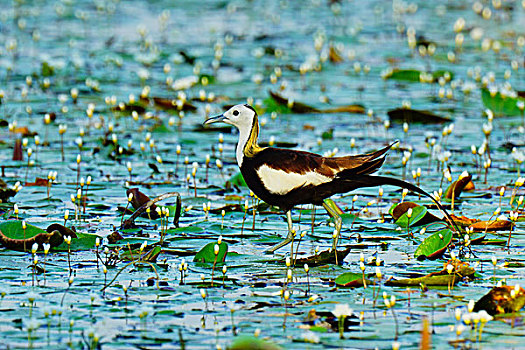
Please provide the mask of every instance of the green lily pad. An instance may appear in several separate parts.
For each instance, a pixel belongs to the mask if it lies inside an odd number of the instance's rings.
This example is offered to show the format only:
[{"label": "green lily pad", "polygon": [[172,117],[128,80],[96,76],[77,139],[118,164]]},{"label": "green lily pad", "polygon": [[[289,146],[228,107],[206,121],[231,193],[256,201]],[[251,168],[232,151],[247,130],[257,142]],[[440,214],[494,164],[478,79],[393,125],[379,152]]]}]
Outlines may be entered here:
[{"label": "green lily pad", "polygon": [[521,115],[521,112],[516,103],[521,100],[521,101],[525,102],[525,98],[515,97],[507,97],[503,98],[499,91],[492,97],[489,90],[486,88],[482,88],[481,93],[482,101],[485,107],[489,108],[494,114],[499,115],[503,115],[512,116]]},{"label": "green lily pad", "polygon": [[452,284],[457,284],[462,279],[461,276],[452,274],[443,274],[441,275],[429,275],[421,277],[396,280],[392,279],[386,282],[385,285],[390,286],[418,286],[422,285],[429,286],[447,286]]},{"label": "green lily pad", "polygon": [[214,248],[217,243],[216,242],[212,242],[205,245],[195,256],[193,260],[195,262],[209,263],[220,262],[224,262],[228,251],[228,246],[226,242],[221,242],[217,256],[215,255]]},{"label": "green lily pad", "polygon": [[[93,249],[95,246],[95,242],[98,235],[81,233],[76,231],[77,238],[72,238],[71,241],[70,251],[80,251]],[[58,251],[68,251],[68,246],[66,242],[63,242],[62,244],[52,249]]]},{"label": "green lily pad", "polygon": [[[161,252],[162,251],[162,247],[158,246],[156,246],[146,253],[142,255],[142,260],[145,261],[152,262],[156,262],[157,258]],[[120,256],[121,259],[130,261],[136,259],[138,259],[140,253],[140,249],[136,249],[131,252],[128,250],[123,252]]]},{"label": "green lily pad", "polygon": [[248,349],[257,350],[279,350],[283,349],[280,346],[252,336],[238,336],[235,340],[227,349],[234,350]]},{"label": "green lily pad", "polygon": [[412,208],[412,214],[410,220],[408,217],[406,212],[397,219],[395,223],[399,226],[403,228],[411,227],[416,225],[420,220],[424,218],[427,213],[427,208],[423,206],[417,206]]},{"label": "green lily pad", "polygon": [[446,249],[451,242],[452,241],[453,233],[450,229],[443,229],[431,235],[424,240],[419,246],[414,253],[414,257],[418,259],[422,259],[426,258],[431,260],[439,258],[443,255]]},{"label": "green lily pad", "polygon": [[[359,287],[363,286],[363,275],[359,273],[350,272],[346,272],[336,277],[335,282],[337,286],[346,287]],[[366,283],[369,284],[372,282],[365,278]]]},{"label": "green lily pad", "polygon": [[[388,74],[383,78],[387,79],[391,79],[403,81],[420,82],[420,77],[423,72],[419,70],[413,69],[394,69]],[[448,71],[443,70],[439,70],[431,73],[433,81],[437,81],[441,77],[442,77],[446,74],[448,74],[452,80],[453,76],[453,73]]]},{"label": "green lily pad", "polygon": [[9,238],[16,239],[25,239],[33,237],[41,233],[47,233],[44,229],[34,226],[30,224],[26,224],[25,233],[22,227],[22,220],[10,220],[0,224],[0,230],[3,234]]}]

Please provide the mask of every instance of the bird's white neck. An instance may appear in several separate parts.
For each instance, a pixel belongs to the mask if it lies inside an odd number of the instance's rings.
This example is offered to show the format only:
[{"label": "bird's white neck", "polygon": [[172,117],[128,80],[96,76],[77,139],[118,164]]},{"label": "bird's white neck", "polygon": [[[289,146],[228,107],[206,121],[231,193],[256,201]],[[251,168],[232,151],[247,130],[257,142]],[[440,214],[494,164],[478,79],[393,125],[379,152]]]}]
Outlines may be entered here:
[{"label": "bird's white neck", "polygon": [[244,158],[247,157],[252,157],[256,154],[262,150],[262,148],[258,146],[257,141],[259,129],[258,119],[256,115],[253,120],[251,125],[242,126],[238,126],[239,134],[239,139],[236,150],[236,157],[239,168],[242,166]]},{"label": "bird's white neck", "polygon": [[243,162],[244,156],[244,150],[249,139],[251,131],[251,129],[245,128],[241,128],[243,129],[239,129],[239,138],[238,143],[236,149],[236,159],[239,167],[241,167]]}]

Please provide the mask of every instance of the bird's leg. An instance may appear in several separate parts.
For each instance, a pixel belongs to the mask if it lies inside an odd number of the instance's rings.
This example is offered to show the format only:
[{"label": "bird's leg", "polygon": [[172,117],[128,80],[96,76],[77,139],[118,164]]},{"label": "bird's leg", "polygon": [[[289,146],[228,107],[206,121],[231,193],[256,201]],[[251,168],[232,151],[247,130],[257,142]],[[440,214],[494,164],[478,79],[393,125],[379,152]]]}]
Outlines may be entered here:
[{"label": "bird's leg", "polygon": [[294,235],[291,212],[289,209],[286,213],[287,220],[288,226],[288,234],[286,238],[281,242],[270,248],[265,251],[268,253],[272,253],[278,249],[286,245],[292,241],[294,236]]},{"label": "bird's leg", "polygon": [[330,206],[323,202],[323,206],[324,208],[327,212],[334,220],[336,232],[336,235],[333,242],[333,250],[337,250],[336,249],[342,226],[342,220],[338,213],[332,208]]}]

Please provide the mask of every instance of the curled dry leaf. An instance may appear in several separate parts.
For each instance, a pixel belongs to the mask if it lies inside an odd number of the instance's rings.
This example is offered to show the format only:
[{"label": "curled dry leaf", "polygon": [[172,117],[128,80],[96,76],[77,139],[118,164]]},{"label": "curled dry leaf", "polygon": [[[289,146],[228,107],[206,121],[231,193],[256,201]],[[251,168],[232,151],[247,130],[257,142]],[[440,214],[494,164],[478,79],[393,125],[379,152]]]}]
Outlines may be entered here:
[{"label": "curled dry leaf", "polygon": [[346,113],[365,114],[365,106],[358,104],[344,105],[326,109],[319,109],[305,104],[300,102],[293,102],[293,104],[290,104],[288,99],[273,91],[268,91],[271,97],[277,104],[282,106],[286,106],[291,112],[299,114],[314,113]]},{"label": "curled dry leaf", "polygon": [[17,138],[15,141],[14,147],[13,150],[13,155],[12,160],[15,161],[23,161],[23,155],[22,144],[21,140]]},{"label": "curled dry leaf", "polygon": [[472,175],[468,175],[468,176],[463,177],[451,183],[449,187],[447,189],[445,193],[445,198],[452,199],[453,196],[456,199],[460,197],[461,193],[468,188],[472,188],[475,186],[472,182]]},{"label": "curled dry leaf", "polygon": [[[295,113],[301,114],[306,113],[318,113],[321,111],[320,110],[314,107],[304,104],[300,102],[295,102],[294,100],[294,103],[289,107],[292,112]],[[286,106],[290,106],[289,101],[288,99],[275,92],[271,91],[269,91],[269,93],[272,98],[277,104]]]},{"label": "curled dry leaf", "polygon": [[328,56],[329,54],[329,60],[333,63],[340,63],[344,61],[344,59],[338,49],[336,48],[332,45],[331,46],[330,44]]},{"label": "curled dry leaf", "polygon": [[[301,266],[306,263],[310,266],[317,266],[329,264],[336,264],[335,253],[331,250],[326,250],[318,254],[305,258],[299,258],[295,261],[296,266]],[[339,265],[341,265],[345,257],[350,253],[351,247],[348,247],[343,250],[337,250],[337,261]]]},{"label": "curled dry leaf", "polygon": [[55,230],[51,232],[42,232],[32,237],[24,239],[15,239],[7,237],[0,229],[0,244],[6,248],[17,251],[22,251],[22,252],[30,250],[33,244],[37,243],[40,251],[43,249],[43,243],[49,243],[52,248],[58,246],[63,243],[64,239],[62,235],[59,231]]},{"label": "curled dry leaf", "polygon": [[[450,260],[444,264],[444,269],[440,271],[431,273],[422,277],[403,279],[396,280],[394,279],[389,279],[384,285],[391,286],[419,286],[423,285],[430,286],[447,286],[452,284],[456,284],[466,277],[472,278],[475,272],[475,271],[468,263],[462,262],[456,259],[455,261]],[[454,273],[448,273],[446,266],[450,264],[454,265]]]},{"label": "curled dry leaf", "polygon": [[390,120],[399,122],[416,123],[433,124],[431,123],[439,124],[451,122],[451,119],[437,115],[428,111],[422,110],[418,110],[407,108],[396,108],[398,109],[391,110],[387,112]]},{"label": "curled dry leaf", "polygon": [[[127,197],[131,194],[133,195],[131,202],[132,207],[136,210],[147,203],[152,199],[143,193],[137,188],[131,188],[126,191]],[[154,219],[160,218],[159,217],[156,211],[157,206],[153,203],[150,208],[149,218]]]},{"label": "curled dry leaf", "polygon": [[488,293],[481,298],[475,303],[474,310],[476,312],[482,310],[484,310],[491,315],[518,312],[525,304],[525,291],[522,287],[516,288],[512,286],[493,287]]},{"label": "curled dry leaf", "polygon": [[497,220],[493,221],[478,221],[474,223],[469,226],[471,228],[476,232],[495,231],[510,230],[511,226],[513,225],[511,221],[507,220]]},{"label": "curled dry leaf", "polygon": [[49,234],[50,233],[55,230],[59,232],[65,237],[65,236],[69,236],[72,238],[78,238],[75,230],[73,229],[68,228],[62,225],[57,223],[52,223],[54,224],[49,225],[46,230]]},{"label": "curled dry leaf", "polygon": [[[122,229],[131,228],[133,227],[135,219],[144,212],[145,212],[147,208],[151,208],[154,204],[165,199],[173,197],[177,197],[176,202],[176,208],[173,223],[177,228],[178,226],[182,207],[180,194],[177,192],[169,192],[161,195],[149,201],[141,206],[137,209],[135,211],[129,218],[124,221],[120,228]],[[153,210],[150,211],[153,212]]]},{"label": "curled dry leaf", "polygon": [[476,219],[472,219],[465,216],[458,216],[451,214],[451,216],[458,225],[464,227],[468,227],[473,224],[479,221],[479,220]]}]

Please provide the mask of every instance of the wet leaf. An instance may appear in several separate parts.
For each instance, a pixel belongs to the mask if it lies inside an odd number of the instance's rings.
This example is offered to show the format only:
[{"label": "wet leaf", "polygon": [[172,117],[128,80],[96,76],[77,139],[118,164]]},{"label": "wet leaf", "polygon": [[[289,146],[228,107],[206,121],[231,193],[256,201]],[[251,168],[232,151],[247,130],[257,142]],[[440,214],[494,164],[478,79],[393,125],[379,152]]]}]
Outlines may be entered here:
[{"label": "wet leaf", "polygon": [[416,278],[401,279],[395,280],[396,279],[391,279],[385,282],[385,285],[390,286],[419,286],[423,285],[428,286],[447,286],[452,284],[456,284],[462,280],[459,276],[452,274],[447,274],[445,275],[430,275],[422,277]]},{"label": "wet leaf", "polygon": [[455,199],[459,198],[462,192],[472,181],[472,175],[469,174],[469,175],[461,178],[451,183],[445,192],[445,198],[452,199],[453,195]]},{"label": "wet leaf", "polygon": [[[359,273],[347,272],[346,272],[336,277],[335,281],[334,281],[336,285],[343,287],[359,287],[363,286],[363,275]],[[365,280],[367,284],[368,285],[372,283],[371,281],[365,278]]]},{"label": "wet leaf", "polygon": [[0,203],[4,203],[9,201],[10,198],[15,196],[17,192],[15,190],[8,188],[1,188],[0,191]]},{"label": "wet leaf", "polygon": [[[390,214],[396,222],[403,214],[405,214],[409,208],[414,208],[420,206],[416,203],[412,202],[403,202],[392,206],[389,211]],[[443,221],[431,213],[427,209],[427,211],[423,218],[418,221],[418,225],[426,225],[430,223],[441,221]]]},{"label": "wet leaf", "polygon": [[451,119],[437,115],[428,111],[422,110],[417,110],[409,108],[398,108],[393,110],[388,111],[387,113],[391,121],[403,122],[412,123],[420,123],[429,124],[434,123],[438,124],[451,122]]},{"label": "wet leaf", "polygon": [[[131,201],[132,207],[136,210],[151,200],[152,199],[143,193],[137,188],[131,188],[126,191],[127,196],[129,196],[131,192],[133,196]],[[157,207],[154,203],[150,208],[150,213],[144,212],[140,216],[158,220],[159,216],[156,211]]]},{"label": "wet leaf", "polygon": [[[412,213],[411,218],[408,218],[407,213],[408,212],[406,212],[401,215],[396,221],[395,223],[402,228],[405,228],[415,226],[424,218],[428,211],[426,207],[422,206],[414,206],[416,207],[412,207]],[[408,211],[409,207],[407,210]]]},{"label": "wet leaf", "polygon": [[23,229],[22,221],[16,220],[10,220],[0,224],[0,245],[8,249],[19,251],[30,251],[34,243],[38,243],[38,250],[43,250],[43,243],[49,243],[51,248],[53,248],[61,244],[64,240],[62,234],[57,231],[47,232],[42,229],[26,223],[26,228]]},{"label": "wet leaf", "polygon": [[76,232],[76,231],[57,223],[50,224],[46,229],[47,232],[50,233],[55,230],[59,231],[64,237],[69,236],[73,238],[78,238]]},{"label": "wet leaf", "polygon": [[336,49],[332,44],[331,46],[330,44],[328,56],[329,55],[330,62],[335,63],[340,63],[344,61],[344,59],[338,49]]},{"label": "wet leaf", "polygon": [[25,231],[22,227],[22,221],[18,220],[11,220],[0,223],[0,229],[3,233],[6,236],[13,239],[25,239],[30,238],[37,235],[41,233],[47,232],[43,229],[30,224],[26,224],[26,228]]},{"label": "wet leaf", "polygon": [[[336,264],[335,253],[330,250],[326,250],[315,255],[305,258],[298,258],[296,261],[296,265],[302,266],[306,263],[310,266],[317,266],[331,264]],[[340,266],[343,261],[350,252],[351,248],[352,247],[348,247],[342,250],[340,249],[337,250],[337,261]]]},{"label": "wet leaf", "polygon": [[213,262],[221,263],[225,261],[228,250],[228,246],[226,242],[222,242],[219,246],[219,251],[216,256],[214,251],[216,242],[212,242],[205,245],[195,256],[193,260],[194,262],[209,263],[215,263]]},{"label": "wet leaf", "polygon": [[352,105],[347,105],[330,108],[324,109],[321,110],[322,113],[347,113],[360,114],[364,114],[366,111],[364,106],[360,104],[350,104]]},{"label": "wet leaf", "polygon": [[[141,260],[149,262],[155,263],[163,248],[159,246],[155,246],[150,250],[145,253],[142,254]],[[125,250],[120,256],[121,259],[124,260],[130,261],[139,259],[140,249],[136,249],[131,252],[129,250]]]},{"label": "wet leaf", "polygon": [[453,233],[450,229],[443,229],[433,234],[428,237],[419,245],[414,254],[414,257],[418,259],[418,260],[427,258],[433,260],[441,257],[445,253],[446,249],[451,242],[452,241]]},{"label": "wet leaf", "polygon": [[316,108],[297,101],[293,101],[293,103],[288,99],[283,97],[279,94],[273,91],[269,91],[271,98],[279,105],[284,106],[291,112],[299,114],[310,113],[317,113],[321,111]]},{"label": "wet leaf", "polygon": [[470,225],[470,228],[474,229],[475,232],[484,232],[495,231],[510,230],[511,226],[513,225],[511,221],[507,220],[495,220],[493,221],[478,221]]},{"label": "wet leaf", "polygon": [[[89,234],[78,232],[76,232],[77,238],[73,238],[71,241],[70,250],[73,251],[80,251],[94,249],[95,245],[96,238],[101,236],[93,234]],[[54,250],[59,251],[68,251],[68,246],[66,242],[63,242],[62,244],[54,248]]]},{"label": "wet leaf", "polygon": [[365,111],[365,106],[358,104],[354,104],[352,105],[341,106],[330,108],[323,109],[322,108],[321,113],[348,113],[361,114],[365,114],[366,110]]},{"label": "wet leaf", "polygon": [[238,336],[228,348],[230,350],[243,350],[247,349],[256,350],[281,350],[282,348],[277,345],[264,340],[257,337],[249,336]]},{"label": "wet leaf", "polygon": [[[417,82],[421,82],[421,74],[426,73],[419,70],[413,69],[392,69],[388,74],[383,77],[386,79],[391,79],[403,81]],[[447,73],[452,80],[453,77],[453,73],[449,71],[438,70],[432,73],[432,81],[437,81],[441,77],[445,76]]]},{"label": "wet leaf", "polygon": [[487,88],[482,88],[481,93],[482,101],[486,108],[490,109],[495,115],[515,116],[523,114],[518,107],[516,102],[520,101],[525,102],[525,98],[506,96],[504,99],[498,91],[493,98]]},{"label": "wet leaf", "polygon": [[13,152],[12,160],[15,161],[23,161],[23,157],[22,142],[21,140],[17,138],[14,145]]}]

